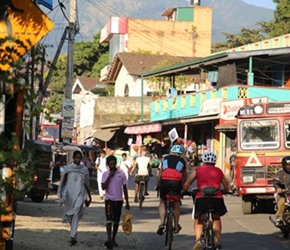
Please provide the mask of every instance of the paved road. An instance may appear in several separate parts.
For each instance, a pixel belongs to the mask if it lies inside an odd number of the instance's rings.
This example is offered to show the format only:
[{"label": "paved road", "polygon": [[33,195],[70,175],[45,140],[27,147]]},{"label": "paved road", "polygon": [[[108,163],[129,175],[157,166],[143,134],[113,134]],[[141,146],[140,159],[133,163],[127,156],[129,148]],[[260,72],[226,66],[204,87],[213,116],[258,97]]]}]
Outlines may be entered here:
[{"label": "paved road", "polygon": [[[285,239],[281,237],[278,229],[268,220],[269,214],[265,213],[260,214],[244,215],[242,214],[240,197],[232,196],[226,196],[225,201],[229,212],[223,217],[223,232],[222,239],[223,249],[228,250],[250,250],[254,249],[257,250],[290,249],[290,239]],[[167,249],[164,246],[164,236],[160,236],[155,233],[159,222],[156,218],[156,207],[158,203],[155,192],[151,191],[150,196],[145,202],[145,208],[141,212],[135,207],[131,210],[135,214],[134,219],[134,223],[142,224],[142,232],[135,232],[135,234],[139,234],[136,249],[148,250],[157,249]],[[181,208],[181,224],[183,228],[179,235],[176,236],[174,240],[174,249],[192,249],[193,243],[194,242],[192,221],[191,217],[192,209],[192,200],[188,197],[183,200],[183,204]],[[152,190],[155,179],[152,177],[150,188]],[[134,186],[130,182],[129,187]]]},{"label": "paved road", "polygon": [[[104,207],[103,201],[99,199],[98,195],[94,194],[92,204],[86,211],[84,219],[79,226],[79,241],[77,245],[72,248],[68,245],[69,227],[60,223],[60,214],[56,196],[52,195],[46,200],[41,203],[33,203],[28,199],[18,203],[18,210],[14,243],[14,250],[20,250],[24,249],[35,250],[65,250],[69,249],[80,250],[104,249],[103,244],[106,238],[105,228]],[[263,214],[243,215],[241,209],[241,202],[239,197],[228,196],[224,198],[229,211],[223,218],[223,232],[222,239],[223,249],[228,250],[263,250],[290,249],[290,239],[286,239],[279,237],[279,230],[272,225],[268,218],[269,214]],[[118,250],[136,249],[141,250],[162,250],[167,248],[164,245],[164,236],[157,235],[156,231],[159,224],[158,211],[157,213],[158,199],[154,188],[156,179],[153,176],[150,181],[149,190],[150,196],[144,201],[144,207],[142,211],[138,208],[137,204],[133,203],[133,190],[134,184],[131,178],[129,185],[131,201],[131,212],[133,215],[133,233],[128,236],[123,235],[121,227],[117,238],[119,245]],[[192,248],[194,241],[192,222],[191,216],[192,210],[192,200],[188,197],[183,200],[183,204],[181,208],[181,219],[180,223],[183,227],[179,235],[174,238],[173,249],[182,249],[187,250]]]}]

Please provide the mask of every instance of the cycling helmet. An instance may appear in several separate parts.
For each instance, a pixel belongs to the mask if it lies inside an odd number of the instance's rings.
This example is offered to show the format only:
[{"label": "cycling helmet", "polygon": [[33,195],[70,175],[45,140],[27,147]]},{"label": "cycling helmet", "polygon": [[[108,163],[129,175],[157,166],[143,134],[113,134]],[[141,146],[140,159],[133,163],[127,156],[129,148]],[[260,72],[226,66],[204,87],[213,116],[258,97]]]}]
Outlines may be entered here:
[{"label": "cycling helmet", "polygon": [[290,174],[290,167],[287,167],[287,165],[290,166],[290,156],[285,156],[284,158],[283,156],[282,162],[282,166],[285,173]]},{"label": "cycling helmet", "polygon": [[182,154],[183,154],[184,150],[183,146],[179,145],[173,145],[170,151],[171,153]]},{"label": "cycling helmet", "polygon": [[208,163],[215,164],[217,159],[216,153],[215,155],[213,152],[207,151],[209,152],[205,152],[202,156],[202,160],[204,163]]}]

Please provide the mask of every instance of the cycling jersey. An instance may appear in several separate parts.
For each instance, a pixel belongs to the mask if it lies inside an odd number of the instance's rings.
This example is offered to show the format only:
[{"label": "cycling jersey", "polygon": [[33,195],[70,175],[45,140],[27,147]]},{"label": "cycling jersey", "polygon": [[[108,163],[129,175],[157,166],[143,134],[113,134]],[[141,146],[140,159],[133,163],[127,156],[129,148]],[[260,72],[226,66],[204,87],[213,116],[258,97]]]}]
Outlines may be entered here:
[{"label": "cycling jersey", "polygon": [[[215,187],[216,189],[220,189],[220,184],[222,181],[224,175],[222,171],[218,168],[211,165],[203,165],[195,169],[196,173],[197,186],[199,190],[200,190],[204,187],[209,186]],[[223,197],[223,196],[220,190],[214,197]],[[199,191],[196,195],[196,198],[202,197],[203,196],[201,192]]]},{"label": "cycling jersey", "polygon": [[182,179],[182,174],[185,170],[186,172],[186,164],[184,159],[176,155],[167,155],[163,160],[161,166],[162,170],[161,179],[164,180],[170,180],[181,181]]}]

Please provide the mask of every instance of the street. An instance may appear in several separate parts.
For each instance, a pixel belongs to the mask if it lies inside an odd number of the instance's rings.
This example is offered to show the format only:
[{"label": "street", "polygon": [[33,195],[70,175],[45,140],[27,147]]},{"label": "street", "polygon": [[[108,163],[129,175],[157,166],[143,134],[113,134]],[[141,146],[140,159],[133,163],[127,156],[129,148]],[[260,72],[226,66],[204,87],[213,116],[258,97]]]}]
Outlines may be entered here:
[{"label": "street", "polygon": [[[72,249],[69,245],[68,241],[69,237],[69,229],[68,225],[60,223],[61,213],[55,194],[51,194],[48,199],[40,203],[32,203],[27,197],[24,201],[18,202],[18,208],[14,241],[14,250],[26,249],[35,250],[57,250]],[[223,217],[223,230],[222,239],[223,249],[228,250],[237,250],[254,249],[258,250],[277,249],[290,249],[290,239],[285,239],[279,236],[279,230],[272,225],[268,218],[269,214],[261,214],[243,215],[241,209],[241,201],[239,197],[231,196],[226,196],[225,199],[229,212]],[[142,212],[133,201],[133,190],[134,184],[131,177],[129,183],[131,212],[133,215],[133,233],[127,237],[123,232],[120,224],[119,232],[116,240],[119,244],[118,249],[137,249],[142,250],[167,249],[164,246],[165,236],[158,236],[156,232],[159,222],[157,206],[158,206],[158,199],[154,188],[156,179],[153,176],[150,180],[149,190],[150,196],[145,200]],[[93,202],[91,206],[86,210],[84,218],[79,224],[78,243],[72,248],[81,250],[92,249],[105,249],[103,244],[106,239],[104,208],[104,203],[99,198],[97,194],[92,194]],[[182,200],[181,214],[182,213],[180,222],[182,229],[179,234],[174,237],[173,249],[192,249],[194,241],[191,215],[192,211],[192,203],[191,198],[187,197]]]}]

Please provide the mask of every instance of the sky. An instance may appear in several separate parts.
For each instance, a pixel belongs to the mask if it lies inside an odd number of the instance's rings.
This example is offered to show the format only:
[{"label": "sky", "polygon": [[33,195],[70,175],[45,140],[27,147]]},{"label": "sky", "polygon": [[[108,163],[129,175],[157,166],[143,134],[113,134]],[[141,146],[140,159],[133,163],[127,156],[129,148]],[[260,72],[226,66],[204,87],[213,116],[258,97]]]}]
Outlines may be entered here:
[{"label": "sky", "polygon": [[275,9],[276,7],[276,6],[273,2],[272,0],[242,0],[245,2],[249,4],[254,5],[261,7],[263,7],[271,9]]}]

